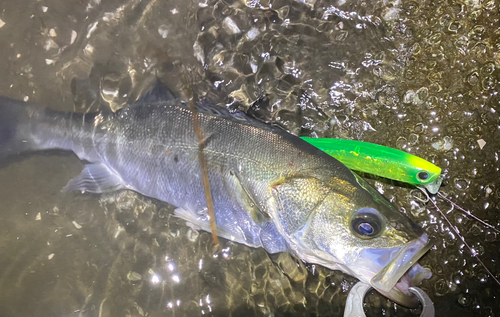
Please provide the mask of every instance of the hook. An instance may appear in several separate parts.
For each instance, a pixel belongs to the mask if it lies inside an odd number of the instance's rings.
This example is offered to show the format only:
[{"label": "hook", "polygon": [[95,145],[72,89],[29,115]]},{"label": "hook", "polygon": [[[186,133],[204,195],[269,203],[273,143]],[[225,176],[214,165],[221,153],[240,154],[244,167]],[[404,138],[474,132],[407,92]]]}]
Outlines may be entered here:
[{"label": "hook", "polygon": [[[344,312],[344,317],[366,317],[363,307],[364,298],[369,290],[372,289],[371,285],[366,284],[359,281],[350,291],[348,295]],[[421,289],[417,287],[410,287],[409,290],[412,294],[416,295],[418,299],[422,305],[422,312],[419,317],[435,317],[435,312],[433,303],[427,294]]]}]

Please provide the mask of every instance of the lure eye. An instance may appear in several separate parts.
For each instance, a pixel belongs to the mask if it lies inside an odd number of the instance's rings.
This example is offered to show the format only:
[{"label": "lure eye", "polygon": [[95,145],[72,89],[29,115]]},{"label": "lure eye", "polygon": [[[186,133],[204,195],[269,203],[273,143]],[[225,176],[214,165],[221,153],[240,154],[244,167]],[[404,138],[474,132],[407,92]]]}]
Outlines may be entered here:
[{"label": "lure eye", "polygon": [[417,178],[421,181],[424,181],[428,179],[429,178],[429,174],[427,172],[423,171],[422,171],[417,174]]},{"label": "lure eye", "polygon": [[360,238],[369,239],[377,236],[381,232],[382,226],[382,221],[379,215],[378,211],[372,208],[362,208],[356,212],[351,221],[351,228]]}]

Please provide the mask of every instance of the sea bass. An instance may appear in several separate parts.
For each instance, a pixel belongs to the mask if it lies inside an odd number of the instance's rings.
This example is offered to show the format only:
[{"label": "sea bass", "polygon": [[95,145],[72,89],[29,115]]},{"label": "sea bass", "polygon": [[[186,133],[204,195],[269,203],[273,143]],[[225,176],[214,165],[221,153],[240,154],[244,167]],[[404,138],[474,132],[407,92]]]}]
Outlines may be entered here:
[{"label": "sea bass", "polygon": [[[225,108],[202,101],[197,107],[199,123],[204,135],[204,149],[213,201],[218,236],[256,248],[261,247],[270,253],[290,252],[300,259],[349,274],[370,285],[389,298],[405,306],[414,307],[419,302],[409,293],[408,288],[431,276],[431,272],[416,263],[432,244],[423,230],[401,213],[361,178],[337,160],[297,137],[275,126],[266,124],[239,112],[230,112]],[[138,101],[115,112],[103,111],[92,113],[63,113],[0,96],[0,158],[26,151],[57,149],[72,151],[82,160],[89,162],[78,176],[70,180],[63,190],[99,193],[128,189],[176,206],[175,215],[185,220],[192,228],[210,231],[210,227],[198,155],[199,144],[193,128],[192,113],[184,102],[174,99],[170,93],[157,84],[154,89]]]}]

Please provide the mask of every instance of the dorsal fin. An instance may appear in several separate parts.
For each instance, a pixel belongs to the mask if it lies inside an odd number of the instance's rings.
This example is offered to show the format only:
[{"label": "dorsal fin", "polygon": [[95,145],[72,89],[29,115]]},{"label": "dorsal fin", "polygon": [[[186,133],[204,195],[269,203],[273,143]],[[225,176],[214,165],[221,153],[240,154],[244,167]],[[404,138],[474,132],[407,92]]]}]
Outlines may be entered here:
[{"label": "dorsal fin", "polygon": [[[223,106],[216,105],[206,99],[201,99],[196,105],[196,110],[200,113],[230,120],[237,121],[266,129],[274,129],[285,130],[277,125],[267,123],[260,119],[247,115],[244,111],[236,110],[232,111]],[[175,96],[170,91],[158,78],[157,81],[151,89],[134,103],[129,106],[133,107],[136,105],[157,103],[162,102],[166,102],[176,100]],[[179,105],[189,110],[189,106],[183,102]]]},{"label": "dorsal fin", "polygon": [[163,101],[167,101],[176,99],[174,96],[166,86],[158,79],[157,79],[155,84],[154,85],[149,91],[136,101],[136,104],[151,103],[155,103]]},{"label": "dorsal fin", "polygon": [[281,130],[285,130],[277,125],[267,123],[261,120],[248,115],[244,112],[239,110],[234,110],[232,111],[227,108],[223,106],[216,105],[208,100],[204,99],[199,102],[196,106],[198,112],[211,116],[228,119],[228,120],[237,121],[250,125],[268,130],[274,130],[276,129]]},{"label": "dorsal fin", "polygon": [[232,111],[225,107],[214,104],[210,101],[206,99],[203,99],[197,103],[196,108],[198,112],[209,115],[236,121],[251,121],[254,119],[249,117],[243,112],[238,110]]}]

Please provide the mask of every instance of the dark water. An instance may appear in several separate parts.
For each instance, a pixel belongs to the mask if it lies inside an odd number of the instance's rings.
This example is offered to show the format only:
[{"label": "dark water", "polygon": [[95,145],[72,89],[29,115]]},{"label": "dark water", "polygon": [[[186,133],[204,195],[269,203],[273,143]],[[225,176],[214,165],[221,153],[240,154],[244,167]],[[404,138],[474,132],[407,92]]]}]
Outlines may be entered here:
[{"label": "dark water", "polygon": [[[86,111],[109,107],[116,110],[143,93],[158,77],[182,97],[186,77],[197,96],[245,110],[262,95],[266,97],[261,107],[251,110],[256,115],[279,124],[295,134],[358,139],[403,149],[432,161],[446,170],[449,179],[442,191],[477,216],[500,227],[500,183],[499,178],[500,112],[500,9],[497,1],[319,1],[277,1],[81,0],[5,0],[0,2],[0,94],[60,109]],[[83,164],[70,153],[46,152],[13,157],[0,163],[0,316],[341,316],[348,292],[357,279],[321,267],[299,263],[287,254],[269,256],[266,252],[223,240],[223,253],[216,254],[209,234],[194,232],[172,216],[173,207],[130,192],[101,195],[59,193],[68,180],[80,172]],[[411,188],[379,179],[371,182],[437,239],[436,245],[420,262],[432,269],[434,276],[422,286],[436,304],[436,316],[494,316],[500,314],[500,286],[493,281],[434,209],[419,202]],[[499,236],[454,210],[447,215],[494,274],[500,278]],[[366,299],[368,316],[417,316],[418,311],[409,311],[372,292]],[[451,211],[447,203],[439,202],[444,211]],[[478,139],[487,142],[481,149]]]}]

